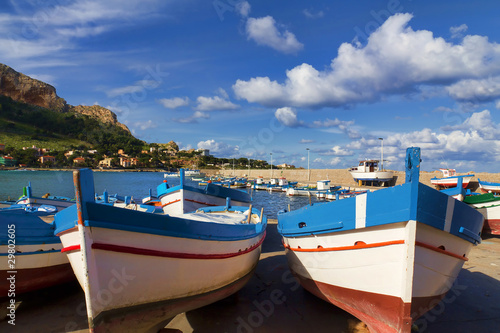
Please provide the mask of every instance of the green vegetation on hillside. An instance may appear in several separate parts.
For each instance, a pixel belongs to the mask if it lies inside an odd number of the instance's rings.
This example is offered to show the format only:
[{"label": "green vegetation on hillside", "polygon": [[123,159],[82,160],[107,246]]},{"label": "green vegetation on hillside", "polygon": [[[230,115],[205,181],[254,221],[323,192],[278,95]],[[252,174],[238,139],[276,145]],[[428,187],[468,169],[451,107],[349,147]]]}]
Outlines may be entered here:
[{"label": "green vegetation on hillside", "polygon": [[103,154],[111,154],[122,148],[127,152],[139,154],[145,143],[139,140],[120,127],[102,123],[97,120],[84,115],[69,112],[61,113],[31,105],[14,101],[10,97],[0,96],[0,132],[2,143],[10,145],[18,150],[25,146],[30,146],[39,142],[41,146],[57,150],[67,149],[71,146],[84,145],[96,149]]}]

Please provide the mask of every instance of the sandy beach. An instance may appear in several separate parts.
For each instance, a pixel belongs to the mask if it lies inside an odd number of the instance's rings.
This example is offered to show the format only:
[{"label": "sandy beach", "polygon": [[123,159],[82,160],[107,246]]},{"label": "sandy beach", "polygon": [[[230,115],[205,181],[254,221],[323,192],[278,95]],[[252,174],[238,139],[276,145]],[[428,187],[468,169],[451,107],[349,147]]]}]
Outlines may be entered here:
[{"label": "sandy beach", "polygon": [[[176,316],[166,327],[165,332],[200,333],[232,333],[351,332],[368,332],[359,320],[342,310],[315,297],[302,289],[292,276],[288,267],[277,229],[277,220],[271,220],[267,229],[267,236],[263,245],[261,258],[254,275],[248,284],[233,296],[208,306]],[[500,326],[500,259],[500,237],[489,237],[471,251],[469,258],[461,272],[456,283],[441,303],[416,322],[421,332],[496,332]],[[87,326],[84,294],[77,282],[60,287],[53,288],[32,294],[21,303],[16,312],[16,326],[9,325],[6,319],[0,322],[0,332],[88,332]]]}]

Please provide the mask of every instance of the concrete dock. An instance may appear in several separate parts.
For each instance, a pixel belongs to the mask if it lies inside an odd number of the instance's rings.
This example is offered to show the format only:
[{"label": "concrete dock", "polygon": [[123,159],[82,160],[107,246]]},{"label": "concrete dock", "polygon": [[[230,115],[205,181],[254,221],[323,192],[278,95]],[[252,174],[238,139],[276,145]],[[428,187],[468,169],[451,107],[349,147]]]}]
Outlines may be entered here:
[{"label": "concrete dock", "polygon": [[[255,273],[249,283],[233,296],[208,306],[176,316],[166,327],[165,332],[200,333],[278,333],[313,332],[317,333],[356,332],[368,332],[363,323],[344,311],[304,291],[293,278],[288,267],[275,220],[269,222],[261,258]],[[456,283],[441,303],[418,320],[415,325],[423,332],[500,332],[500,237],[489,237],[473,249]],[[0,323],[0,332],[88,332],[87,326],[84,295],[78,283],[39,292],[22,302],[16,312],[16,326],[9,325],[5,320]]]}]

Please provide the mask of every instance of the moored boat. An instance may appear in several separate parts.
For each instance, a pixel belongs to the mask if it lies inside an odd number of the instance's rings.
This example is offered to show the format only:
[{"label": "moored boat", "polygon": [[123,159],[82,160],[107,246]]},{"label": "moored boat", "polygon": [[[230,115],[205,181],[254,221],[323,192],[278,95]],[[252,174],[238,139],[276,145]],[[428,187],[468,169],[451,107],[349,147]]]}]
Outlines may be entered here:
[{"label": "moored boat", "polygon": [[355,181],[362,185],[365,183],[369,182],[375,185],[388,185],[393,179],[393,172],[385,170],[379,167],[379,160],[364,160],[360,161],[358,166],[349,168],[348,170]]},{"label": "moored boat", "polygon": [[247,192],[236,189],[227,188],[220,185],[209,183],[203,188],[199,188],[187,185],[185,183],[182,168],[180,171],[180,184],[176,186],[171,187],[165,182],[161,184],[157,187],[157,196],[161,201],[161,205],[163,209],[164,213],[172,215],[180,215],[185,213],[194,211],[199,208],[209,206],[220,206],[225,205],[227,197],[229,197],[233,206],[244,206],[248,207],[252,201],[251,196]]},{"label": "moored boat", "polygon": [[27,187],[23,187],[23,194],[16,202],[16,204],[23,204],[35,206],[48,205],[54,206],[60,210],[75,204],[75,202],[73,199],[61,196],[53,196],[48,193],[41,197],[34,196],[32,190],[31,182],[29,182]]},{"label": "moored boat", "polygon": [[478,183],[480,188],[482,192],[487,193],[489,193],[500,194],[500,183],[481,181],[478,177]]},{"label": "moored boat", "polygon": [[431,183],[436,186],[441,187],[456,187],[458,182],[459,178],[462,178],[462,188],[466,188],[471,180],[474,176],[474,174],[461,175],[457,175],[456,170],[454,169],[448,169],[440,168],[439,170],[442,172],[443,176],[442,178],[435,177],[431,178]]},{"label": "moored boat", "polygon": [[204,208],[197,212],[175,217],[164,214],[154,214],[95,203],[93,199],[94,188],[91,170],[85,169],[74,172],[74,177],[77,205],[56,214],[56,234],[60,236],[66,254],[85,293],[89,329],[94,332],[157,332],[175,315],[209,304],[235,293],[249,280],[258,261],[267,223],[266,216],[248,207],[229,206]]},{"label": "moored boat", "polygon": [[54,235],[55,227],[53,221],[53,216],[57,210],[56,206],[41,205],[36,207],[20,204],[0,209],[0,298],[5,298],[23,294],[45,288],[62,284],[76,279],[65,253],[61,253],[62,245],[60,239]]},{"label": "moored boat", "polygon": [[473,207],[484,216],[485,220],[484,222],[483,233],[486,234],[500,235],[500,198],[493,195],[493,193],[487,193],[483,194],[466,196],[463,201]]},{"label": "moored boat", "polygon": [[408,148],[406,158],[406,183],[389,189],[383,189],[332,202],[310,205],[291,212],[278,214],[278,230],[282,237],[289,266],[304,288],[319,297],[349,312],[366,323],[371,332],[410,332],[414,321],[437,304],[451,287],[462,267],[472,246],[479,243],[483,219],[482,215],[467,205],[427,186],[419,183],[420,148]]}]

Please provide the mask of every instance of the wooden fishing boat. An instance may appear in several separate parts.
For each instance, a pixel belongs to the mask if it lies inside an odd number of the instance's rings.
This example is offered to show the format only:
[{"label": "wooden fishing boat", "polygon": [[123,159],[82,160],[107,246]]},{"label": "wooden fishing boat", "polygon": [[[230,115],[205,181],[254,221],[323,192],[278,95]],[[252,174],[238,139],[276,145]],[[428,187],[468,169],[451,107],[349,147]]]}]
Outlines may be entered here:
[{"label": "wooden fishing boat", "polygon": [[474,174],[461,175],[457,175],[456,170],[454,169],[446,169],[440,168],[439,170],[442,172],[443,176],[442,178],[435,177],[431,178],[431,183],[436,186],[441,187],[456,187],[458,182],[458,178],[462,178],[462,187],[466,189],[470,181],[474,176]]},{"label": "wooden fishing boat", "polygon": [[199,188],[186,185],[182,168],[180,171],[180,184],[171,188],[166,181],[157,187],[157,195],[161,202],[164,213],[172,215],[179,215],[197,210],[198,208],[210,206],[222,206],[226,204],[226,199],[229,197],[233,206],[243,206],[248,207],[252,201],[251,196],[247,192],[236,189],[227,188],[216,184],[209,183],[203,188]]},{"label": "wooden fishing boat", "polygon": [[282,237],[289,266],[304,288],[319,297],[349,312],[366,323],[371,332],[410,332],[413,322],[431,308],[436,305],[452,286],[467,257],[470,249],[481,241],[480,234],[483,223],[483,216],[471,207],[419,182],[420,148],[408,148],[406,158],[406,184],[330,202],[305,206],[299,210],[278,214],[278,230]]},{"label": "wooden fishing boat", "polygon": [[478,178],[479,188],[480,186],[481,191],[485,193],[489,193],[500,194],[500,183],[496,183],[492,182],[482,181]]},{"label": "wooden fishing boat", "polygon": [[493,195],[493,193],[487,193],[483,194],[466,196],[463,201],[473,207],[484,216],[485,220],[483,229],[483,233],[486,234],[500,235],[500,198]]},{"label": "wooden fishing boat", "polygon": [[207,207],[197,212],[175,217],[164,214],[154,214],[95,203],[93,199],[94,188],[92,171],[87,168],[74,172],[74,179],[77,204],[57,214],[55,218],[56,228],[55,232],[61,239],[63,246],[62,252],[66,253],[85,294],[88,321],[91,332],[157,332],[175,315],[209,304],[235,293],[249,280],[257,264],[265,234],[267,219],[262,213],[247,207],[230,206],[230,202],[226,207]]},{"label": "wooden fishing boat", "polygon": [[45,205],[49,205],[54,206],[60,210],[75,204],[75,202],[73,199],[61,196],[53,196],[49,194],[42,197],[37,197],[33,195],[32,189],[31,182],[29,182],[27,187],[23,187],[23,194],[16,202],[16,204],[23,204],[35,206]]},{"label": "wooden fishing boat", "polygon": [[19,295],[72,281],[75,277],[65,254],[61,253],[62,245],[60,239],[54,235],[55,227],[53,221],[53,215],[58,209],[53,206],[42,205],[36,207],[25,205],[14,205],[10,207],[0,209],[0,299],[8,297],[14,299]]}]

